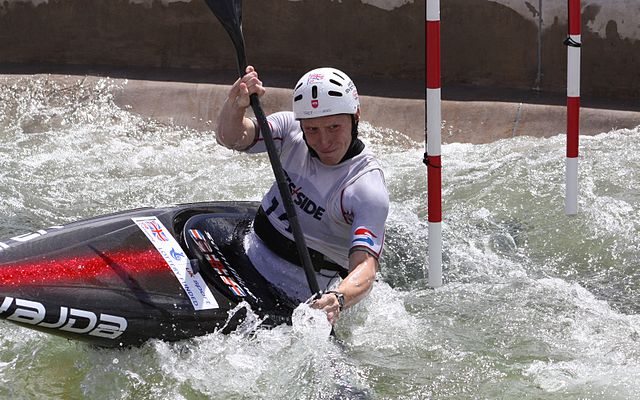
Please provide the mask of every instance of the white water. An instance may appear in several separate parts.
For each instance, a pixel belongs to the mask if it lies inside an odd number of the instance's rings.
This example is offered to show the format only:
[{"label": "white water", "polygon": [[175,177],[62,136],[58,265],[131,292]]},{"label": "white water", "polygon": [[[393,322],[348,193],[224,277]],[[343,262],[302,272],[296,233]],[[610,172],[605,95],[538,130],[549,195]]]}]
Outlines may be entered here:
[{"label": "white water", "polygon": [[[120,350],[98,349],[0,322],[0,398],[25,399],[77,398],[98,399],[364,399],[634,399],[640,397],[640,175],[639,130],[621,130],[581,139],[579,216],[563,216],[564,136],[549,139],[519,138],[483,145],[452,144],[443,146],[444,218],[444,286],[437,290],[425,289],[426,227],[425,166],[421,163],[423,144],[365,125],[362,135],[383,161],[392,202],[381,276],[369,298],[345,314],[336,329],[339,341],[329,340],[317,320],[300,319],[295,326],[228,335],[214,334],[177,343],[150,342],[139,348]],[[147,121],[113,105],[109,82],[62,87],[43,78],[0,84],[0,238],[82,218],[141,206],[207,200],[259,200],[273,178],[266,157],[234,153],[216,146],[213,135]]]}]

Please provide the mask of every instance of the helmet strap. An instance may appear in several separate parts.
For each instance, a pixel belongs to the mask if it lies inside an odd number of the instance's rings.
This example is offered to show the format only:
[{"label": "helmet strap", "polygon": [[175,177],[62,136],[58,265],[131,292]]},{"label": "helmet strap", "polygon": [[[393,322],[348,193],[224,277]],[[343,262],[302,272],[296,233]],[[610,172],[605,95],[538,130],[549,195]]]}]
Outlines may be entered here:
[{"label": "helmet strap", "polygon": [[354,157],[359,154],[364,150],[365,146],[363,142],[358,138],[358,120],[356,120],[355,115],[351,113],[352,127],[352,133],[351,131],[352,139],[349,148],[340,162],[341,163]]}]

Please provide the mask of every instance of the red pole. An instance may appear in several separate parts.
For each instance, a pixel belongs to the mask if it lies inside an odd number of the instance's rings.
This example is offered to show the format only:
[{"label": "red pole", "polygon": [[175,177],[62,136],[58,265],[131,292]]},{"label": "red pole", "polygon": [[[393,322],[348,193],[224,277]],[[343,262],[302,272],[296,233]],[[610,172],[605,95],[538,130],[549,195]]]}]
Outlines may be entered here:
[{"label": "red pole", "polygon": [[426,149],[424,162],[427,166],[428,214],[428,230],[429,236],[428,251],[429,257],[428,282],[431,287],[438,287],[442,285],[442,239],[441,226],[442,218],[441,195],[441,76],[440,67],[441,63],[440,56],[440,0],[426,0],[426,21],[425,25],[426,59]]},{"label": "red pole", "polygon": [[577,214],[578,174],[579,136],[580,92],[581,22],[581,7],[580,0],[568,0],[568,37],[564,42],[567,47],[567,132],[566,167],[566,185],[565,212],[568,216]]}]

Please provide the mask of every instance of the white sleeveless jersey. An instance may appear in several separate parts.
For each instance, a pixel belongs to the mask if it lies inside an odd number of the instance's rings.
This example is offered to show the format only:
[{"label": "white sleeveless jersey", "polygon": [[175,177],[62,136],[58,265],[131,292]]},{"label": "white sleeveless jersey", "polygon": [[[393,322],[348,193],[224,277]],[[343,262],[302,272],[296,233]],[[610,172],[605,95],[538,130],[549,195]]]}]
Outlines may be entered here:
[{"label": "white sleeveless jersey", "polygon": [[[349,265],[348,258],[351,251],[358,249],[366,251],[378,258],[382,250],[384,239],[384,230],[389,204],[389,199],[382,171],[374,156],[367,148],[356,156],[337,165],[325,165],[317,158],[310,155],[301,130],[299,122],[295,120],[292,112],[279,112],[269,116],[268,119],[304,236],[307,246],[323,254],[331,261],[347,269]],[[275,182],[262,200],[262,206],[271,223],[280,233],[293,240],[285,209]],[[246,152],[257,153],[266,151],[266,146],[260,134],[258,140]]]}]

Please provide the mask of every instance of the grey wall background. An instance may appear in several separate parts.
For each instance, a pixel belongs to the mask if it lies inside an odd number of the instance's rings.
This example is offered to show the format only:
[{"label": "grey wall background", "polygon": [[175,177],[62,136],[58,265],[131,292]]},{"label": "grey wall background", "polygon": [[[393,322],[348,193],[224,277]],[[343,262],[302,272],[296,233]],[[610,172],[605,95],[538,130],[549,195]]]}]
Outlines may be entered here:
[{"label": "grey wall background", "polygon": [[[125,69],[153,75],[153,71],[164,70],[163,78],[213,80],[217,71],[234,71],[235,61],[230,41],[203,1],[139,0],[0,0],[0,66],[3,72],[60,70],[65,68],[114,70]],[[424,95],[424,36],[425,2],[420,0],[245,0],[243,20],[249,60],[263,71],[283,75],[282,86],[288,87],[304,70],[321,65],[331,65],[345,70],[355,77],[374,78],[366,87],[375,94],[417,98]],[[538,0],[441,0],[443,84],[525,89],[537,88],[550,93],[564,93],[566,78],[566,47],[562,44],[567,32],[565,0],[544,0],[540,9]],[[638,25],[640,6],[636,0],[583,1],[582,93],[584,97],[612,98],[636,101],[640,96],[640,37]],[[538,31],[540,12],[543,19],[542,32]],[[538,37],[542,51],[538,58]]]}]

